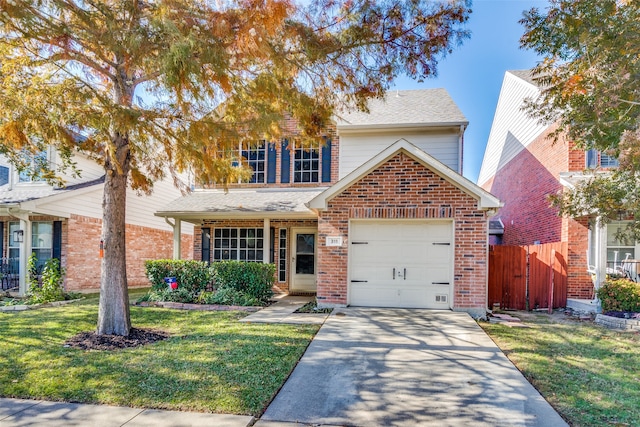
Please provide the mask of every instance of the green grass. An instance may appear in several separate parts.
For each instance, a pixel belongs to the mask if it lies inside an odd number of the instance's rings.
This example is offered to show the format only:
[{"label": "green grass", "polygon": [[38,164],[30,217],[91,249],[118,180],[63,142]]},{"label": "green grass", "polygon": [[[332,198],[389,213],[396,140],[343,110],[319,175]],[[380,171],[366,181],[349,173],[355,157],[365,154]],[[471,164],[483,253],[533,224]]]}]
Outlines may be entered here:
[{"label": "green grass", "polygon": [[640,335],[636,333],[622,332],[606,329],[590,322],[569,321],[544,315],[525,315],[522,320],[531,328],[513,328],[499,324],[480,323],[483,328],[522,372],[526,377],[572,426],[640,426]]},{"label": "green grass", "polygon": [[[282,325],[246,324],[236,321],[247,314],[242,312],[214,312],[173,310],[153,308],[131,308],[132,323],[134,327],[161,329],[172,334],[168,340],[137,348],[115,351],[86,351],[63,347],[64,340],[80,332],[95,330],[97,319],[97,295],[86,295],[84,300],[64,306],[19,312],[0,313],[0,396],[121,405],[139,407],[255,415],[260,414],[278,390],[303,353],[319,327],[311,325]],[[130,293],[130,299],[135,300],[144,290]]]}]

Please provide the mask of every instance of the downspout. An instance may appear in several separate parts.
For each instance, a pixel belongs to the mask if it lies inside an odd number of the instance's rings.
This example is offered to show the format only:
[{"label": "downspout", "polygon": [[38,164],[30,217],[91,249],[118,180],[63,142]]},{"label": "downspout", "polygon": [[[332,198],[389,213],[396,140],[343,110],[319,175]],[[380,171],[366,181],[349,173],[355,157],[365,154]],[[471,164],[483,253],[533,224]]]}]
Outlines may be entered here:
[{"label": "downspout", "polygon": [[462,175],[463,173],[463,161],[464,139],[464,133],[466,129],[466,125],[461,125],[460,128],[459,140],[458,155],[458,166],[459,164],[458,170],[459,168],[458,173]]},{"label": "downspout", "polygon": [[164,217],[166,223],[172,227],[173,231],[173,260],[177,260],[181,259],[181,220],[174,218],[173,224],[168,217]]}]

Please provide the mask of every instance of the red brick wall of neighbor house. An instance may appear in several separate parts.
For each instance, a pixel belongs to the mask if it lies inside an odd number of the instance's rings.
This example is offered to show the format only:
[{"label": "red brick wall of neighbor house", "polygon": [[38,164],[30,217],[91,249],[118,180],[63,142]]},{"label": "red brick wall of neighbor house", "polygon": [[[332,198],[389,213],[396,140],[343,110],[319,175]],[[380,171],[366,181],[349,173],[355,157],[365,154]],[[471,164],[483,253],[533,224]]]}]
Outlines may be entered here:
[{"label": "red brick wall of neighbor house", "polygon": [[588,241],[588,218],[581,218],[576,220],[569,218],[563,218],[563,234],[562,241],[568,242],[567,279],[567,298],[590,299],[594,298],[594,289],[593,282],[590,275],[587,271],[588,263],[587,259]]},{"label": "red brick wall of neighbor house", "polygon": [[[318,264],[323,266],[318,273],[318,299],[320,303],[347,305],[347,293],[348,235],[349,219],[354,217],[387,218],[452,218],[455,223],[454,296],[453,307],[458,310],[486,308],[487,293],[487,218],[485,212],[477,210],[477,201],[405,154],[401,152],[360,180],[329,202],[327,211],[322,211],[318,223]],[[326,247],[325,242],[327,236],[343,236],[342,247]]]},{"label": "red brick wall of neighbor house", "polygon": [[586,219],[577,220],[559,217],[556,209],[550,206],[547,196],[564,190],[559,181],[559,173],[570,171],[582,171],[585,167],[585,152],[576,148],[574,143],[561,139],[556,142],[546,136],[556,128],[551,127],[532,142],[529,146],[503,167],[483,187],[499,198],[505,205],[499,211],[495,218],[501,218],[505,226],[502,245],[529,245],[537,241],[541,243],[568,242],[568,298],[593,298],[593,285],[587,270],[588,229]]},{"label": "red brick wall of neighbor house", "polygon": [[552,127],[543,133],[499,170],[494,178],[482,186],[505,203],[496,216],[501,219],[505,226],[502,244],[507,245],[529,245],[537,241],[541,243],[559,242],[562,236],[562,218],[558,216],[557,209],[550,207],[548,195],[558,193],[563,188],[558,179],[560,173],[568,170],[569,155],[567,142],[561,140],[556,142],[546,136],[554,129]]},{"label": "red brick wall of neighbor house", "polygon": [[[305,220],[270,220],[270,228],[275,228],[275,238],[273,243],[274,251],[274,262],[276,266],[276,278],[274,291],[279,292],[288,292],[289,288],[290,267],[291,255],[290,251],[291,247],[291,228],[317,228],[317,221],[313,219]],[[194,230],[193,259],[201,260],[202,241],[201,236],[201,227],[211,227],[211,234],[215,228],[243,227],[248,228],[262,228],[264,225],[263,220],[204,220],[202,226],[196,226]],[[287,229],[287,246],[286,275],[286,281],[282,282],[278,281],[279,252],[279,229]],[[213,237],[211,243],[211,256],[213,256]]]},{"label": "red brick wall of neighbor house", "polygon": [[[99,256],[99,247],[102,225],[101,219],[73,215],[63,225],[63,264],[67,269],[67,274],[65,286],[67,290],[93,290],[100,288],[100,276],[101,262]],[[144,261],[151,259],[173,258],[173,236],[172,232],[153,228],[127,224],[126,229],[127,269],[127,277],[129,287],[149,286],[149,282],[145,275],[144,268]],[[182,256],[189,260],[193,243],[193,235],[182,234]]]}]

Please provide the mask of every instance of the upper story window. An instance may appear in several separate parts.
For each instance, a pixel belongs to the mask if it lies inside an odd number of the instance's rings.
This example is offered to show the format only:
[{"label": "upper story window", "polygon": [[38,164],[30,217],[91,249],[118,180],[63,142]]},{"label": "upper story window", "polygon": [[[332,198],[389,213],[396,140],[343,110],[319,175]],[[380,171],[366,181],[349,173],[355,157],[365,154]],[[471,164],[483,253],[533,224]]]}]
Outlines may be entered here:
[{"label": "upper story window", "polygon": [[245,160],[248,166],[253,169],[253,174],[249,182],[250,183],[264,183],[266,175],[266,145],[263,140],[259,145],[241,151],[241,155]]},{"label": "upper story window", "polygon": [[0,186],[5,185],[9,183],[9,171],[10,171],[9,167],[0,165]]},{"label": "upper story window", "polygon": [[596,149],[591,149],[586,152],[586,168],[594,168],[598,167],[607,168],[615,168],[619,166],[619,162],[616,158],[603,153]]},{"label": "upper story window", "polygon": [[311,148],[295,147],[294,164],[294,182],[299,183],[305,183],[310,182],[312,183],[319,182],[319,168],[320,164],[319,157],[319,148]]},{"label": "upper story window", "polygon": [[18,183],[42,182],[44,181],[43,174],[49,167],[49,158],[47,150],[44,150],[36,154],[25,153],[25,163],[29,164],[28,170],[20,171],[18,175]]}]

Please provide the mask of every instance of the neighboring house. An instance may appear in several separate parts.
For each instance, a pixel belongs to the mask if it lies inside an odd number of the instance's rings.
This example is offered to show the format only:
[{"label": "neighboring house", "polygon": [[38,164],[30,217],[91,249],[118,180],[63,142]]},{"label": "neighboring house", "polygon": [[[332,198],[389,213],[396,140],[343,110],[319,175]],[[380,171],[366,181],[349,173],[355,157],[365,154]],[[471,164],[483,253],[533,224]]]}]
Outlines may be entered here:
[{"label": "neighboring house", "polygon": [[[81,155],[75,155],[74,159],[81,173],[81,177],[63,175],[67,187],[56,188],[39,179],[18,173],[4,158],[0,158],[0,244],[2,283],[2,289],[18,286],[23,295],[26,291],[26,263],[31,253],[36,253],[37,267],[40,271],[49,258],[58,258],[66,271],[65,289],[69,291],[95,290],[100,288],[101,261],[99,255],[101,239],[102,198],[104,183],[104,171],[101,166]],[[149,285],[144,273],[144,261],[148,259],[167,258],[174,256],[173,250],[182,247],[182,256],[190,258],[193,242],[193,229],[189,224],[181,230],[182,245],[174,244],[174,229],[164,220],[153,215],[156,210],[181,193],[168,181],[155,182],[153,195],[139,197],[130,189],[127,196],[126,217],[127,272],[129,286],[142,286]],[[52,168],[56,163],[56,152],[52,148],[41,154]]]},{"label": "neighboring house", "polygon": [[[227,191],[203,188],[175,201],[155,215],[194,224],[194,258],[213,262],[231,259],[275,264],[278,289],[292,293],[316,293],[319,304],[325,306],[425,307],[468,311],[477,315],[485,315],[487,296],[487,244],[488,214],[501,205],[496,198],[462,176],[463,136],[468,122],[444,89],[390,92],[384,100],[370,102],[370,113],[344,113],[335,123],[335,128],[327,130],[324,145],[309,149],[296,146],[294,137],[279,144],[266,143],[255,149],[238,151],[254,171],[253,182],[234,186]],[[292,136],[296,133],[295,122],[285,123]]]},{"label": "neighboring house", "polygon": [[617,160],[594,150],[587,151],[576,149],[573,143],[562,138],[555,142],[547,136],[555,130],[555,125],[545,126],[529,116],[523,108],[526,99],[537,97],[539,89],[533,81],[529,70],[506,72],[501,90],[478,181],[479,185],[505,203],[492,220],[491,242],[509,245],[526,245],[556,242],[568,242],[567,272],[568,276],[568,305],[583,308],[579,300],[591,300],[594,296],[594,281],[592,275],[603,278],[607,263],[621,262],[630,252],[632,258],[640,255],[640,248],[616,241],[615,232],[622,223],[614,223],[604,228],[596,226],[593,218],[570,219],[558,216],[558,210],[550,206],[548,195],[560,192],[591,173],[592,168],[605,169],[617,167]]}]

